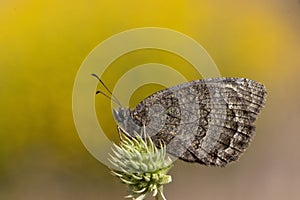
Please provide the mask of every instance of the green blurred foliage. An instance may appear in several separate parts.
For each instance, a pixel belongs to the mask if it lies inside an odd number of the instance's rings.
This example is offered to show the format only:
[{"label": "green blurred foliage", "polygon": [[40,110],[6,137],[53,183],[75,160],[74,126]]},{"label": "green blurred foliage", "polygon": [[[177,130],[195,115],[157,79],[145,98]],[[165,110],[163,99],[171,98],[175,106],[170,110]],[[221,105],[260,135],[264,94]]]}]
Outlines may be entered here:
[{"label": "green blurred foliage", "polygon": [[[244,199],[254,199],[259,196],[263,199],[281,199],[289,194],[292,200],[296,198],[295,189],[296,181],[287,183],[281,177],[300,178],[299,173],[294,172],[300,161],[292,163],[294,167],[282,168],[270,168],[276,164],[281,163],[278,159],[282,159],[282,164],[287,162],[283,155],[299,151],[293,142],[290,148],[284,147],[291,141],[286,139],[284,144],[280,134],[291,134],[292,141],[299,141],[299,137],[291,133],[299,133],[299,128],[290,124],[299,121],[299,82],[298,78],[300,44],[299,40],[300,30],[299,18],[300,8],[296,1],[283,3],[266,1],[172,1],[168,0],[164,1],[73,1],[1,0],[0,5],[0,128],[0,199],[120,199],[126,193],[114,178],[110,176],[107,168],[103,166],[86,151],[76,132],[72,116],[72,87],[77,71],[84,59],[92,49],[102,41],[114,34],[133,28],[151,26],[170,28],[188,35],[204,46],[218,66],[223,76],[234,76],[245,77],[266,83],[269,93],[267,107],[258,123],[258,135],[244,160],[225,169],[209,169],[179,162],[174,172],[174,182],[167,194],[172,199],[181,199],[189,195],[190,199],[198,199],[194,186],[204,187],[202,180],[207,185],[201,199],[217,199],[219,193],[210,196],[216,188],[232,199],[241,199],[248,188],[254,186],[256,178],[262,178],[263,187],[256,187],[262,194],[244,196]],[[173,67],[191,79],[201,78],[186,62],[177,56],[169,53],[152,50],[143,50],[129,53],[116,60],[104,74],[103,78],[109,87],[113,87],[117,79],[126,71],[137,65],[149,62],[162,63]],[[111,115],[101,114],[110,112],[110,102],[103,98],[97,96],[96,103],[99,121],[104,124],[107,133],[111,139],[116,139],[115,125]],[[151,85],[137,91],[131,101],[131,107],[148,95],[162,87],[157,85]],[[230,178],[235,187],[242,187],[234,196],[224,182]],[[280,123],[287,123],[288,130],[280,129]],[[283,146],[278,154],[271,153],[278,146]],[[275,188],[281,188],[279,195],[271,192]],[[253,177],[243,188],[241,183]],[[270,157],[264,161],[261,155]]]}]

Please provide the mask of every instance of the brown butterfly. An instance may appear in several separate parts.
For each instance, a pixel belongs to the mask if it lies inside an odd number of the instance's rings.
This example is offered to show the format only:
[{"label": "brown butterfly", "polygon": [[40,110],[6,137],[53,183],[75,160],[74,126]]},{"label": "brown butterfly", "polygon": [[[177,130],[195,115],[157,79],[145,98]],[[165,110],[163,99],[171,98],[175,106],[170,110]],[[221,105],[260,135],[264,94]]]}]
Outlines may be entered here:
[{"label": "brown butterfly", "polygon": [[119,105],[119,110],[113,110],[114,117],[117,122],[120,129],[133,137],[135,132],[143,134],[143,129],[149,135],[158,148],[161,142],[166,143],[168,153],[185,161],[191,162],[195,162],[206,165],[223,166],[238,159],[246,149],[251,141],[255,132],[255,127],[254,123],[257,117],[264,105],[266,100],[266,90],[263,84],[244,78],[212,78],[188,82],[164,89],[149,96],[143,100],[133,109],[123,108],[119,102],[101,80],[97,75],[93,74],[101,83],[111,95],[110,97],[100,90],[96,93],[101,93],[110,98]]}]

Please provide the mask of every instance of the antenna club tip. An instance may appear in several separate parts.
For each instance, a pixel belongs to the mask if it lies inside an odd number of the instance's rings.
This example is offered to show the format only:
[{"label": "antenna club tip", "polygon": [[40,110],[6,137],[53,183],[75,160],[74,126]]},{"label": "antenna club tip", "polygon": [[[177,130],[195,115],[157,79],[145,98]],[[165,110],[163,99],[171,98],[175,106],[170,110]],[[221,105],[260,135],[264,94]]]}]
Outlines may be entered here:
[{"label": "antenna club tip", "polygon": [[102,93],[100,91],[96,91],[96,94]]},{"label": "antenna club tip", "polygon": [[91,76],[99,77],[95,74],[95,73],[92,73]]}]

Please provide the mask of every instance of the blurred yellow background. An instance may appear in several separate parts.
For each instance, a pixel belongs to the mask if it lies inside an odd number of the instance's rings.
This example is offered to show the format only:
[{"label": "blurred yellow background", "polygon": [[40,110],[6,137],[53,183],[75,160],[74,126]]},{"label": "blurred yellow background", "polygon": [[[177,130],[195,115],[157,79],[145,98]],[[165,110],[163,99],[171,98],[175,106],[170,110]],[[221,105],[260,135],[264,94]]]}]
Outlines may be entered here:
[{"label": "blurred yellow background", "polygon": [[[110,36],[129,29],[150,26],[169,28],[183,33],[195,39],[207,50],[218,66],[222,76],[245,77],[264,83],[268,91],[267,105],[257,121],[257,134],[252,144],[240,161],[225,168],[213,168],[177,161],[171,172],[174,181],[164,189],[169,200],[190,199],[212,200],[221,199],[235,200],[242,199],[295,200],[300,198],[300,158],[299,154],[300,128],[300,92],[299,68],[300,64],[300,4],[298,0],[210,1],[206,0],[166,1],[107,1],[9,0],[0,0],[0,127],[0,200],[25,200],[52,199],[59,200],[72,199],[77,200],[122,199],[127,193],[124,185],[120,184],[117,179],[109,174],[109,169],[100,163],[89,154],[81,142],[75,129],[72,113],[72,90],[77,71],[84,59],[95,46]],[[151,61],[166,63],[171,66],[176,63],[170,55],[156,56],[158,52],[136,53],[112,63],[120,68],[125,64],[129,66],[139,60],[139,64]],[[106,77],[109,86],[115,78]],[[110,76],[120,73],[116,70]],[[111,131],[116,127],[111,123]]]}]

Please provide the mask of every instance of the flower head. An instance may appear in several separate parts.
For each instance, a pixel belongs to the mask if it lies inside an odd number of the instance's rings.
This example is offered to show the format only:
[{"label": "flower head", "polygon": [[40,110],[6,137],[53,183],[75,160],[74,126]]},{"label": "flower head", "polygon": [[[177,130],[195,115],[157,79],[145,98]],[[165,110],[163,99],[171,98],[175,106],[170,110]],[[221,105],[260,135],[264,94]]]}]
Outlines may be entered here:
[{"label": "flower head", "polygon": [[126,197],[131,198],[138,200],[142,200],[148,195],[146,194],[152,193],[158,199],[165,199],[162,190],[164,185],[170,183],[172,180],[170,175],[166,175],[172,166],[172,160],[168,157],[166,157],[166,147],[162,142],[158,148],[156,147],[150,137],[147,136],[143,138],[135,132],[135,137],[123,135],[121,141],[120,146],[114,144],[113,149],[113,154],[115,155],[110,155],[111,158],[110,161],[118,170],[112,170],[112,174],[120,178],[120,180],[128,186],[129,192],[131,194]]}]

